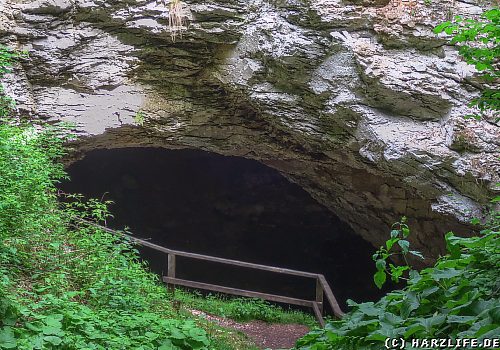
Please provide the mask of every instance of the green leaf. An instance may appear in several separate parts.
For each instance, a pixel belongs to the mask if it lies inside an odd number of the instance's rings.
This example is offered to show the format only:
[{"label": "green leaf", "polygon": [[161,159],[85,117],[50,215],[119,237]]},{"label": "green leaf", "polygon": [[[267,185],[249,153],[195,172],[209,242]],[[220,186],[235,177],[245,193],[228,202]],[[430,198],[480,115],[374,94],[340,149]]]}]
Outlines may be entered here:
[{"label": "green leaf", "polygon": [[382,315],[382,311],[379,308],[375,307],[373,302],[365,302],[367,303],[362,303],[357,305],[359,311],[368,316],[374,317],[375,316],[379,317],[378,316]]},{"label": "green leaf", "polygon": [[435,281],[439,281],[443,279],[448,279],[453,278],[463,273],[461,272],[463,271],[452,268],[447,268],[445,269],[432,271],[431,276]]},{"label": "green leaf", "polygon": [[402,227],[402,229],[403,237],[406,238],[410,235],[410,231],[408,227],[406,225]]},{"label": "green leaf", "polygon": [[478,218],[474,218],[470,220],[470,222],[472,225],[476,225],[480,224],[480,220]]},{"label": "green leaf", "polygon": [[402,249],[402,250],[404,253],[408,253],[410,244],[409,241],[405,240],[400,240],[399,239],[398,244]]},{"label": "green leaf", "polygon": [[451,256],[451,258],[456,259],[460,257],[461,255],[461,250],[456,237],[452,232],[448,232],[445,236],[446,246],[447,244],[447,249]]},{"label": "green leaf", "polygon": [[376,262],[376,267],[378,271],[382,271],[385,270],[386,265],[386,261],[382,259],[378,259]]},{"label": "green leaf", "polygon": [[414,284],[418,283],[421,279],[421,276],[419,272],[415,270],[410,270],[409,274],[410,282],[412,282]]},{"label": "green leaf", "polygon": [[488,324],[483,326],[473,335],[475,336],[473,337],[485,339],[484,338],[498,337],[498,335],[500,331],[500,326],[497,324]]},{"label": "green leaf", "polygon": [[410,250],[409,253],[422,259],[423,260],[425,259],[423,255],[418,251]]},{"label": "green leaf", "polygon": [[401,305],[400,311],[400,315],[403,319],[407,319],[411,313],[411,312],[415,310],[420,306],[420,302],[419,302],[415,293],[415,292],[411,291],[407,292],[403,301]]},{"label": "green leaf", "polygon": [[172,328],[171,331],[171,338],[179,340],[185,339],[186,337],[186,335],[182,332],[175,328]]},{"label": "green leaf", "polygon": [[489,202],[496,203],[500,202],[500,196],[496,196]]},{"label": "green leaf", "polygon": [[55,335],[62,336],[65,334],[63,330],[61,328],[48,326],[43,326],[42,329],[43,334],[46,335]]},{"label": "green leaf", "polygon": [[488,313],[494,323],[500,324],[500,306],[498,306],[493,309],[489,310]]},{"label": "green leaf", "polygon": [[374,281],[376,285],[379,289],[381,289],[385,282],[387,277],[385,272],[383,271],[377,271],[374,276]]},{"label": "green leaf", "polygon": [[447,316],[443,314],[439,314],[441,315],[436,315],[428,318],[420,319],[418,322],[423,325],[427,332],[432,335],[434,333],[433,329],[442,324],[445,322]]},{"label": "green leaf", "polygon": [[479,62],[475,64],[475,68],[479,71],[482,71],[488,68],[490,66],[486,64],[481,62]]},{"label": "green leaf", "polygon": [[463,325],[469,324],[470,325],[476,322],[477,318],[476,316],[465,316],[449,315],[447,318],[447,322],[452,323],[457,323]]},{"label": "green leaf", "polygon": [[449,35],[453,34],[454,30],[454,27],[449,26],[445,28],[444,27],[444,32]]},{"label": "green leaf", "polygon": [[163,345],[159,346],[157,350],[171,350],[175,348],[170,340],[166,340],[161,344]]},{"label": "green leaf", "polygon": [[395,243],[399,241],[399,238],[393,238],[386,241],[386,246],[388,251],[392,248]]},{"label": "green leaf", "polygon": [[404,271],[408,270],[411,268],[408,266],[396,266],[392,264],[390,264],[391,279],[395,282],[397,283],[399,282],[399,278],[403,275]]},{"label": "green leaf", "polygon": [[60,345],[62,343],[62,339],[60,337],[54,336],[45,336],[43,339],[51,344],[55,346]]},{"label": "green leaf", "polygon": [[41,332],[42,328],[42,324],[41,326],[40,322],[26,322],[25,325],[26,328],[35,332]]},{"label": "green leaf", "polygon": [[15,335],[11,327],[4,327],[4,328],[0,330],[0,347],[6,349],[12,349],[17,348],[17,341],[15,337]]},{"label": "green leaf", "polygon": [[451,22],[449,21],[445,21],[447,22],[444,22],[435,27],[433,31],[437,34],[441,33],[446,28],[450,25],[451,25]]}]

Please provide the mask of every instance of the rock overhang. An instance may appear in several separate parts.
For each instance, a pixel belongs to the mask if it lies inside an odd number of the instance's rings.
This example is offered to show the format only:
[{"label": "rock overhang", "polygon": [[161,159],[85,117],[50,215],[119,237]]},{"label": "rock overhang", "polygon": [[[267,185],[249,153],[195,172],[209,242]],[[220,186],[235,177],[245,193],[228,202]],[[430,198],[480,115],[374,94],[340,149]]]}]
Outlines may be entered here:
[{"label": "rock overhang", "polygon": [[80,153],[95,148],[154,146],[169,148],[194,148],[256,159],[277,169],[291,181],[300,185],[376,246],[384,241],[391,223],[405,215],[412,219],[415,246],[434,257],[443,252],[443,234],[451,228],[466,234],[470,229],[466,222],[480,212],[494,191],[500,169],[498,159],[498,127],[484,121],[463,123],[461,117],[469,112],[466,103],[478,91],[470,82],[474,71],[458,59],[455,50],[442,45],[446,42],[432,34],[432,27],[446,16],[435,11],[447,7],[465,13],[478,13],[479,7],[461,4],[433,4],[429,7],[416,0],[410,9],[405,2],[344,5],[332,0],[323,0],[310,5],[301,1],[184,1],[189,26],[173,43],[168,26],[168,5],[152,1],[71,1],[42,0],[25,4],[8,0],[2,4],[7,25],[0,27],[2,41],[30,51],[32,59],[23,63],[10,77],[9,92],[18,99],[19,112],[51,121],[65,120],[77,123],[83,138],[74,146]]}]

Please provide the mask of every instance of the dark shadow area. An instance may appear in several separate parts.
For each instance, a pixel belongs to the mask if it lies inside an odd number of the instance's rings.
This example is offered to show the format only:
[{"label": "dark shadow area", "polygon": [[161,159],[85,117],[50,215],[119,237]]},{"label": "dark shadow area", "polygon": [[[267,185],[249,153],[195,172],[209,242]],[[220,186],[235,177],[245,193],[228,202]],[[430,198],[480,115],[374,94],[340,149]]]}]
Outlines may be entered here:
[{"label": "dark shadow area", "polygon": [[[300,187],[288,181],[276,171],[256,161],[193,150],[167,150],[155,148],[128,148],[109,150],[96,150],[88,153],[84,159],[73,164],[67,169],[72,180],[61,185],[62,191],[82,193],[87,197],[100,198],[114,201],[111,210],[114,216],[107,226],[118,229],[128,226],[135,235],[142,238],[150,238],[152,242],[173,249],[324,274],[344,309],[346,299],[350,298],[358,302],[378,299],[383,293],[374,286],[372,278],[375,269],[371,257],[375,249],[352,231],[350,227],[313,199]],[[279,275],[178,258],[178,277],[271,293],[314,299],[314,281]],[[142,255],[149,263],[153,271],[161,273],[166,271],[166,256],[143,248]]]}]

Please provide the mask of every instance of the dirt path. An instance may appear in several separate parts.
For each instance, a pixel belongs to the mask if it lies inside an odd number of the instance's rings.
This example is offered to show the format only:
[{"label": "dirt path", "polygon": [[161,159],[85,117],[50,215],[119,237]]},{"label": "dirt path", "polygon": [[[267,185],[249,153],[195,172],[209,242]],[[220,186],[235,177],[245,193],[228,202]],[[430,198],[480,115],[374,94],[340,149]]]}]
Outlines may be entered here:
[{"label": "dirt path", "polygon": [[221,326],[226,328],[230,328],[242,332],[252,339],[259,348],[264,349],[268,348],[273,349],[289,349],[294,346],[297,339],[305,335],[310,330],[307,326],[296,324],[272,324],[261,321],[254,321],[242,323],[216,316],[210,315],[198,310],[190,310],[193,315],[200,316]]}]

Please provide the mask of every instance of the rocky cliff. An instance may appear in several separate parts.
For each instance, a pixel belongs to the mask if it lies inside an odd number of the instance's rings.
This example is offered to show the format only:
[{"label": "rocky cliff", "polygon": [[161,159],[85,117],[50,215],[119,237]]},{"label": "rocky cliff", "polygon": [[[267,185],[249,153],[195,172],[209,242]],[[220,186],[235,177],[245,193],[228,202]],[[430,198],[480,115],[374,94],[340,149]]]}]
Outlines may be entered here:
[{"label": "rocky cliff", "polygon": [[277,169],[291,181],[297,183],[376,246],[385,241],[390,225],[404,214],[410,218],[414,247],[435,258],[444,249],[442,234],[451,229],[463,233],[470,230],[466,223],[473,215],[480,215],[499,178],[499,127],[491,122],[463,120],[468,111],[465,103],[478,94],[474,69],[460,60],[455,49],[447,45],[447,40],[432,33],[433,26],[456,14],[476,15],[482,11],[472,0],[434,1],[406,0],[206,0],[186,0],[181,2],[184,27],[174,33],[169,25],[169,1],[111,0],[0,0],[0,42],[30,52],[30,59],[23,62],[7,78],[7,91],[16,98],[19,115],[52,121],[61,120],[75,122],[82,137],[75,146],[77,157],[90,149],[141,146],[203,149],[221,154],[251,158]]}]

